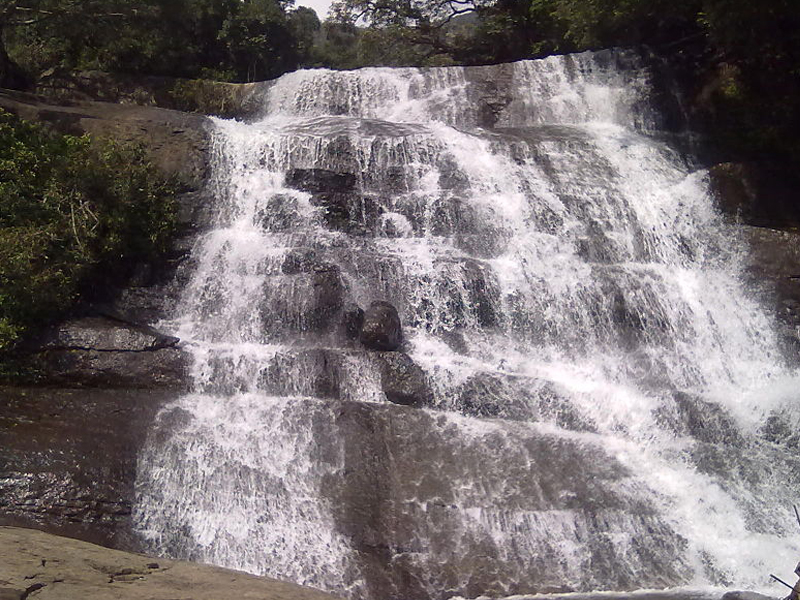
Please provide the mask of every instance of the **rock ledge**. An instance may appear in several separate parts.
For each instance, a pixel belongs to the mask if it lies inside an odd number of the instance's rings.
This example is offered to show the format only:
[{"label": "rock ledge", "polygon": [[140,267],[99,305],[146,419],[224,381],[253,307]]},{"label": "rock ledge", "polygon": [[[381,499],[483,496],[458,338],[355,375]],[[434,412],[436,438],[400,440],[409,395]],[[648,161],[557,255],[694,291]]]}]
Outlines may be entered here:
[{"label": "rock ledge", "polygon": [[0,527],[0,600],[22,600],[26,598],[69,600],[191,600],[252,599],[275,600],[334,600],[333,596],[305,587],[202,564],[175,561],[122,552],[79,541],[22,528]]}]

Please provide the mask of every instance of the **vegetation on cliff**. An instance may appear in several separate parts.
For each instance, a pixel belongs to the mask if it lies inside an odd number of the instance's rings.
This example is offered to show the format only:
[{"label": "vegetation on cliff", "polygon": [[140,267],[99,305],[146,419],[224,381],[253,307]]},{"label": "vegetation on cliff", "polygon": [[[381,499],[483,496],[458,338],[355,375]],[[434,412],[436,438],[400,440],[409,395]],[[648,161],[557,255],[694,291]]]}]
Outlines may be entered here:
[{"label": "vegetation on cliff", "polygon": [[40,126],[21,121],[7,113],[0,112],[0,302],[0,357],[23,338],[67,312],[79,298],[97,296],[105,286],[119,282],[136,262],[155,258],[166,248],[174,229],[176,207],[172,185],[156,174],[146,160],[141,148],[122,146],[109,141],[95,142],[86,137],[54,135]]},{"label": "vegetation on cliff", "polygon": [[433,65],[494,63],[572,51],[613,46],[647,45],[676,64],[683,83],[689,90],[690,105],[720,145],[749,158],[780,156],[800,163],[800,4],[794,0],[687,0],[680,2],[651,0],[335,0],[332,17],[322,24],[311,9],[293,6],[293,0],[0,0],[0,87],[20,87],[71,71],[92,69],[118,73],[241,81],[264,80],[305,65],[350,68],[372,65]]},{"label": "vegetation on cliff", "polygon": [[306,7],[288,11],[288,3],[278,0],[0,0],[0,87],[19,87],[24,81],[75,70],[92,70],[178,77],[200,77],[229,81],[254,81],[275,77],[303,63],[309,50],[311,32],[320,25],[315,13]]}]

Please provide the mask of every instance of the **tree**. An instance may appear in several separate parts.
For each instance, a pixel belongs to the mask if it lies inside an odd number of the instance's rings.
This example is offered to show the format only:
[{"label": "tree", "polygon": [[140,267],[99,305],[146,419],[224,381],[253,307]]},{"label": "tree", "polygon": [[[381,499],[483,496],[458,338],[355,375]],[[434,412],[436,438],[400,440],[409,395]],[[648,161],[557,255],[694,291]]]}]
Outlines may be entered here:
[{"label": "tree", "polygon": [[[298,66],[301,50],[286,12],[292,2],[281,0],[23,0],[19,2],[0,0],[0,34],[7,33],[0,51],[0,66],[5,52],[7,67],[1,72],[18,74],[17,62],[34,77],[43,72],[85,70],[245,81],[273,77]],[[310,20],[300,12],[297,21],[306,23]],[[8,74],[5,78],[8,86],[12,79]]]},{"label": "tree", "polygon": [[296,8],[288,13],[288,21],[294,37],[300,62],[303,66],[310,66],[314,61],[314,47],[319,41],[321,29],[321,23],[316,13],[313,9],[302,6]]},{"label": "tree", "polygon": [[231,66],[235,69],[237,79],[241,81],[252,81],[272,78],[296,67],[299,61],[299,54],[296,41],[282,5],[275,0],[243,0],[240,7],[229,14],[219,31],[218,38],[224,45],[229,56]]},{"label": "tree", "polygon": [[369,26],[374,38],[376,30],[386,32],[386,37],[405,50],[407,54],[418,56],[418,64],[443,63],[436,56],[452,56],[458,50],[458,42],[463,40],[458,26],[454,26],[459,20],[470,14],[475,14],[492,6],[494,2],[489,0],[336,0],[331,9],[334,21],[353,24],[363,22]]},{"label": "tree", "polygon": [[[20,80],[19,74],[23,72],[17,61],[11,58],[8,48],[9,38],[46,40],[49,52],[60,55],[60,61],[65,64],[76,63],[85,49],[101,47],[104,41],[115,39],[120,31],[129,30],[131,22],[153,16],[155,12],[154,0],[139,0],[135,2],[123,0],[0,0],[0,84],[7,87],[23,87],[29,77]],[[30,49],[26,46],[25,53]]]}]

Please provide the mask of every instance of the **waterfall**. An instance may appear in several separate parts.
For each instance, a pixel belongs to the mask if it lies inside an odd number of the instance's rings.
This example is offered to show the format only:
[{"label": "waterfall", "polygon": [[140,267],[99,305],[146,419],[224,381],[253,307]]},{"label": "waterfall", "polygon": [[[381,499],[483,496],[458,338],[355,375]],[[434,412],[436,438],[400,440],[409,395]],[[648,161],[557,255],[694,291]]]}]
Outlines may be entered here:
[{"label": "waterfall", "polygon": [[[382,600],[687,586],[767,589],[769,572],[790,572],[800,552],[791,506],[800,496],[800,465],[796,453],[798,371],[784,359],[773,325],[744,280],[740,231],[716,213],[704,174],[665,141],[649,68],[635,54],[616,51],[563,56],[491,67],[296,71],[262,87],[264,114],[253,122],[215,120],[213,159],[214,219],[193,250],[194,273],[174,317],[161,325],[183,339],[194,356],[193,391],[163,408],[139,464],[135,523],[151,551],[291,580],[355,599]],[[389,301],[402,317],[404,343],[399,352],[368,350],[348,330],[348,323],[373,301]],[[421,407],[392,404],[386,389],[397,379],[419,391]]]}]

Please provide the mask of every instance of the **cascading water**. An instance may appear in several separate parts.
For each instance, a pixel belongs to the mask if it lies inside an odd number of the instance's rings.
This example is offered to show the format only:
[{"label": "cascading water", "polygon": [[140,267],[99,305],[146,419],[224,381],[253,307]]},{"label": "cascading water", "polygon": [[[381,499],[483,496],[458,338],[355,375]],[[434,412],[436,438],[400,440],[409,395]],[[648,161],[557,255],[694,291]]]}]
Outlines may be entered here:
[{"label": "cascading water", "polygon": [[[797,373],[785,365],[770,321],[744,288],[737,230],[714,211],[703,172],[693,172],[680,154],[656,139],[661,119],[653,105],[648,72],[632,54],[604,52],[477,68],[323,70],[294,72],[264,87],[265,117],[254,123],[217,120],[214,151],[215,223],[194,248],[196,271],[170,327],[194,351],[194,391],[164,409],[139,466],[136,522],[153,551],[284,578],[356,598],[403,600],[552,591],[712,585],[765,588],[769,573],[792,567],[800,549],[789,512],[800,491],[800,469],[788,435],[797,425]],[[406,354],[367,350],[346,331],[353,314],[377,299],[393,303],[403,319]],[[419,391],[424,408],[392,405],[385,391],[398,381]]]}]

